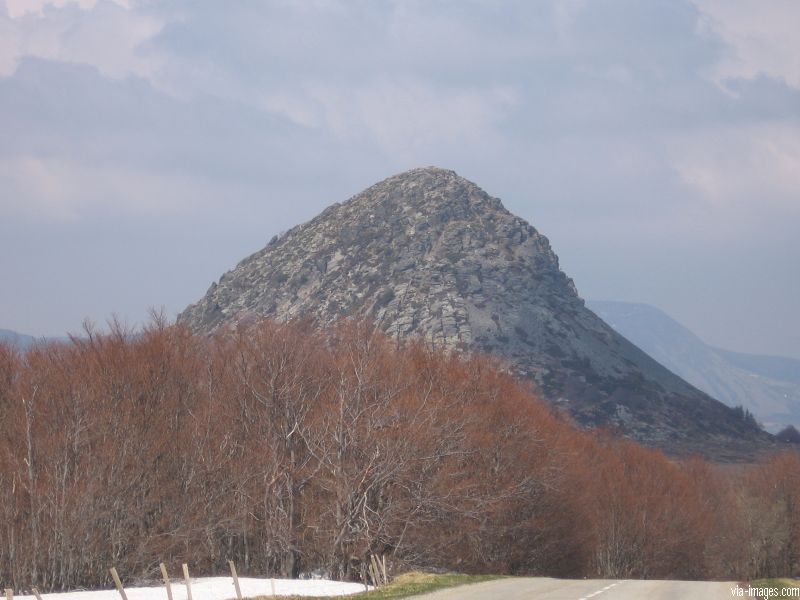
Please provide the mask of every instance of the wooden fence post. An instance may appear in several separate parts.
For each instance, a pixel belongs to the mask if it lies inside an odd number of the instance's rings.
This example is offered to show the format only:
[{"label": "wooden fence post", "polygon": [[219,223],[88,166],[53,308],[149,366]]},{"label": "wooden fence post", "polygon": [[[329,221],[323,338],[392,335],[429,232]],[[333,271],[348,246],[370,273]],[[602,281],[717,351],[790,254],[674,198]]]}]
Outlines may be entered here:
[{"label": "wooden fence post", "polygon": [[373,565],[371,561],[368,567],[368,571],[374,587],[379,587],[380,583],[375,568],[374,563]]},{"label": "wooden fence post", "polygon": [[189,576],[189,565],[183,562],[183,579],[186,583],[186,596],[187,600],[192,600],[192,580]]},{"label": "wooden fence post", "polygon": [[271,593],[274,598],[276,595],[275,582],[274,578],[270,578]]},{"label": "wooden fence post", "polygon": [[380,587],[382,584],[380,570],[378,565],[378,561],[374,555],[370,553],[370,561],[373,573],[374,573],[373,578],[375,582],[376,587]]},{"label": "wooden fence post", "polygon": [[187,600],[192,600],[191,581],[187,564],[183,562],[182,567],[186,587],[187,591]]},{"label": "wooden fence post", "polygon": [[388,584],[388,579],[386,561],[386,555],[384,554],[382,555],[381,556],[380,562],[382,569],[382,573],[384,584]]},{"label": "wooden fence post", "polygon": [[110,567],[110,573],[117,589],[122,599],[123,600],[128,600],[127,596],[119,576],[115,567]]},{"label": "wooden fence post", "polygon": [[237,600],[242,600],[242,596],[238,577],[235,565],[233,561],[229,560],[229,564],[237,596]]},{"label": "wooden fence post", "polygon": [[161,572],[165,585],[168,600],[173,600],[173,597],[171,588],[171,584],[167,570],[165,564],[160,562],[160,568]]},{"label": "wooden fence post", "polygon": [[37,600],[42,600],[39,590],[35,587],[33,587],[31,591]]},{"label": "wooden fence post", "polygon": [[5,595],[7,600],[13,600],[13,589],[11,588],[5,588]]},{"label": "wooden fence post", "polygon": [[372,581],[373,586],[378,587],[379,584],[375,570],[374,558],[370,553],[368,563],[368,572]]}]

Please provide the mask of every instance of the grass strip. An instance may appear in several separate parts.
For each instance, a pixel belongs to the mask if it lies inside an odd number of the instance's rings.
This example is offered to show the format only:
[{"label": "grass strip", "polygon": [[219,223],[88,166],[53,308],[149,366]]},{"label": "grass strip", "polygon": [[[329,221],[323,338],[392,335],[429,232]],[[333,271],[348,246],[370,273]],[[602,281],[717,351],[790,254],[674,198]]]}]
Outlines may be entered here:
[{"label": "grass strip", "polygon": [[[388,585],[366,592],[349,596],[355,600],[392,600],[411,597],[441,589],[493,580],[501,578],[503,576],[493,575],[434,574],[417,572],[411,572],[397,576]],[[329,600],[328,597],[289,596],[284,598],[295,600]],[[260,596],[250,600],[273,600],[269,596]]]}]

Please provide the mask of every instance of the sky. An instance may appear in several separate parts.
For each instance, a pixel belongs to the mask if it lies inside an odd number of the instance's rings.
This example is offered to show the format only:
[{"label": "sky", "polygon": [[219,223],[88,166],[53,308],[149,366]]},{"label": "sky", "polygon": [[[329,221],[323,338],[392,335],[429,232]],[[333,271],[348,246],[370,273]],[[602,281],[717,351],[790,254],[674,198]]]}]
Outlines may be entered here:
[{"label": "sky", "polygon": [[162,308],[172,317],[203,295],[211,283],[274,236],[386,177],[413,167],[432,165],[452,169],[479,185],[546,235],[584,298],[641,302],[656,305],[711,344],[732,350],[800,357],[800,73],[800,3],[795,0],[258,0],[0,0],[0,326],[37,336],[79,331],[85,318],[101,324],[113,315],[132,325],[146,321],[149,308]]}]

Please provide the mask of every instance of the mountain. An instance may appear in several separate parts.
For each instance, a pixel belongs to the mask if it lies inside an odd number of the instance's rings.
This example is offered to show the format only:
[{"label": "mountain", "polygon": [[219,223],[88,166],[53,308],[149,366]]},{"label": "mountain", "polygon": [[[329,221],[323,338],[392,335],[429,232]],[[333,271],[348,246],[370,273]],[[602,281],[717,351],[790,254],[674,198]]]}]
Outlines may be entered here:
[{"label": "mountain", "polygon": [[726,351],[708,345],[690,331],[658,309],[645,304],[605,301],[588,301],[587,305],[615,329],[663,365],[701,390],[731,406],[741,406],[751,412],[770,430],[777,431],[790,424],[800,425],[800,360],[790,358],[754,355]]},{"label": "mountain", "polygon": [[771,439],[752,420],[700,392],[649,357],[585,307],[571,279],[564,274],[546,238],[473,183],[450,171],[432,167],[412,170],[384,180],[342,203],[334,204],[312,220],[288,231],[223,275],[199,302],[188,307],[178,318],[194,330],[207,333],[237,320],[268,317],[282,321],[303,316],[313,317],[322,327],[347,316],[371,318],[385,333],[398,338],[417,336],[439,346],[495,355],[514,374],[534,381],[543,396],[557,409],[568,413],[585,427],[607,426],[639,441],[677,454],[701,452],[720,460],[741,458]]},{"label": "mountain", "polygon": [[36,338],[31,336],[18,333],[14,331],[4,329],[0,329],[0,343],[7,343],[18,347],[19,348],[24,349],[31,346],[36,342]]},{"label": "mountain", "polygon": [[747,354],[716,348],[715,350],[733,365],[761,376],[794,383],[800,385],[800,360],[787,357]]}]

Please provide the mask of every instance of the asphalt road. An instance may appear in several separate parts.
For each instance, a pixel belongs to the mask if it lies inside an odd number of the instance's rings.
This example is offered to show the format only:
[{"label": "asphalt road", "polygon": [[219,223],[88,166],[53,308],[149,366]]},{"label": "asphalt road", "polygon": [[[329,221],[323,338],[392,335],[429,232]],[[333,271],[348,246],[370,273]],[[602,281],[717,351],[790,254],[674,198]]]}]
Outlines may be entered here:
[{"label": "asphalt road", "polygon": [[730,591],[737,584],[732,582],[708,582],[643,580],[563,580],[547,578],[512,578],[447,589],[417,597],[427,600],[609,600],[730,600],[734,597]]}]

